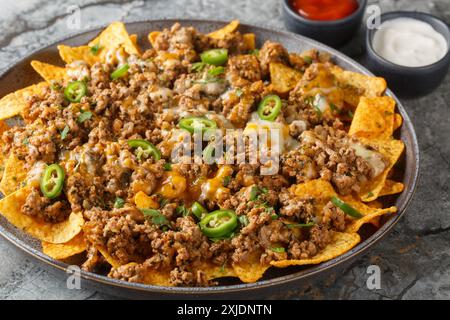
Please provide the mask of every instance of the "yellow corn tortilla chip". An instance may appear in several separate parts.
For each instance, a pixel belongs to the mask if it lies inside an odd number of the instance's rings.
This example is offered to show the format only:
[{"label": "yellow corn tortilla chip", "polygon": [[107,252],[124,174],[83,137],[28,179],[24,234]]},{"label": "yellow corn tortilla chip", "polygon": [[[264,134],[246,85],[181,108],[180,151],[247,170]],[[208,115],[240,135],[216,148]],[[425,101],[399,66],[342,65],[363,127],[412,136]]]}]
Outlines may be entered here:
[{"label": "yellow corn tortilla chip", "polygon": [[67,76],[67,71],[65,68],[34,60],[31,63],[31,65],[36,72],[45,80],[49,83],[50,83],[54,80],[64,80]]},{"label": "yellow corn tortilla chip", "polygon": [[379,197],[390,195],[398,194],[404,191],[404,184],[402,183],[387,179],[385,183],[385,184],[380,192]]},{"label": "yellow corn tortilla chip", "polygon": [[385,79],[378,77],[373,77],[358,73],[344,70],[338,66],[332,66],[331,71],[335,76],[340,86],[344,89],[345,95],[345,101],[349,104],[355,107],[358,105],[361,96],[370,97],[374,97],[381,96],[385,91],[387,87]]},{"label": "yellow corn tortilla chip", "polygon": [[45,87],[48,87],[48,85],[45,81],[19,90],[9,94],[3,97],[0,101],[0,120],[6,119],[20,114],[26,106],[28,102],[28,97],[34,95],[38,95],[42,93]]},{"label": "yellow corn tortilla chip", "polygon": [[403,118],[402,117],[399,113],[396,113],[394,119],[394,131],[398,129],[402,126],[403,122]]},{"label": "yellow corn tortilla chip", "polygon": [[134,46],[138,52],[140,55],[142,51],[138,43],[138,38],[137,34],[131,34],[130,36],[130,40],[131,40]]},{"label": "yellow corn tortilla chip", "polygon": [[[148,269],[144,270],[144,274],[141,282],[145,284],[151,285],[166,286],[174,286],[170,282],[170,271],[164,270],[160,270]],[[202,270],[205,275],[206,279],[211,280],[226,277],[236,277],[236,275],[233,268],[229,266],[223,266],[225,267],[210,265],[212,264],[206,264],[197,268],[200,270]],[[114,269],[127,268],[131,266],[139,266],[134,261],[123,266],[113,267],[111,274]]]},{"label": "yellow corn tortilla chip", "polygon": [[382,190],[385,185],[386,181],[391,170],[397,162],[402,154],[405,147],[404,143],[400,140],[391,139],[391,140],[368,139],[364,138],[360,138],[360,141],[364,144],[369,146],[381,153],[387,160],[388,158],[389,163],[383,172],[379,176],[372,180],[361,189],[360,196],[363,202],[370,202],[377,199],[379,197]]},{"label": "yellow corn tortilla chip", "polygon": [[398,211],[396,207],[392,207],[384,209],[372,207],[351,196],[342,196],[337,194],[330,182],[322,179],[316,179],[291,187],[291,192],[297,196],[302,197],[313,197],[315,200],[315,209],[317,214],[321,213],[324,206],[330,201],[333,196],[336,196],[360,212],[364,216],[361,218],[352,220],[352,223],[347,223],[346,232],[352,233],[357,232],[362,225],[369,222],[375,217],[380,216]]},{"label": "yellow corn tortilla chip", "polygon": [[280,94],[284,94],[287,93],[295,87],[302,77],[302,74],[298,71],[285,65],[281,63],[270,63],[269,70],[270,68],[270,73],[271,83],[273,90]]},{"label": "yellow corn tortilla chip", "polygon": [[25,169],[25,163],[17,158],[14,154],[10,154],[8,158],[5,163],[4,169],[4,173],[0,182],[0,191],[6,196],[16,191],[21,188],[23,183],[26,179],[27,175],[27,171]]},{"label": "yellow corn tortilla chip", "polygon": [[243,40],[245,44],[246,49],[249,50],[254,50],[256,46],[256,39],[255,34],[251,33],[248,33],[243,35]]},{"label": "yellow corn tortilla chip", "polygon": [[387,96],[377,97],[371,98],[365,97],[361,97],[357,108],[356,109],[349,131],[349,135],[353,135],[359,137],[387,139],[391,139],[394,131],[395,100]]},{"label": "yellow corn tortilla chip", "polygon": [[40,240],[51,243],[65,243],[74,238],[82,229],[84,220],[81,212],[72,212],[66,221],[58,223],[52,223],[41,221],[29,216],[25,215],[21,212],[21,208],[25,202],[30,190],[31,186],[26,186],[0,200],[0,213],[12,224],[16,227],[21,229],[32,236]]},{"label": "yellow corn tortilla chip", "polygon": [[[5,160],[8,156],[6,155],[2,152],[0,152],[0,177],[3,177],[3,175],[6,163],[4,162],[7,160]],[[10,128],[6,123],[5,121],[0,120],[0,139],[1,137],[5,131],[9,130]],[[0,192],[1,190],[1,184],[0,186]],[[0,146],[1,148],[1,143]]]},{"label": "yellow corn tortilla chip", "polygon": [[361,227],[363,225],[371,222],[374,218],[393,213],[397,212],[397,208],[393,206],[388,208],[380,208],[380,209],[369,206],[359,200],[354,198],[351,196],[339,196],[342,200],[351,206],[363,215],[363,217],[358,219],[354,219],[351,224],[348,224],[345,231],[349,233],[353,233],[358,231]]},{"label": "yellow corn tortilla chip", "polygon": [[253,256],[249,257],[245,262],[237,264],[233,264],[233,269],[235,274],[242,282],[247,283],[252,283],[258,281],[270,267],[270,265],[265,265],[261,264],[259,259],[260,255],[254,252]]},{"label": "yellow corn tortilla chip", "polygon": [[236,31],[240,24],[239,20],[233,20],[227,25],[222,28],[208,34],[209,37],[214,39],[219,40],[224,39],[226,35]]},{"label": "yellow corn tortilla chip", "polygon": [[55,259],[60,260],[68,258],[85,251],[87,247],[86,241],[83,232],[81,232],[69,241],[65,243],[55,244],[46,242],[42,242],[42,247],[43,253]]},{"label": "yellow corn tortilla chip", "polygon": [[58,45],[57,47],[61,58],[67,65],[75,61],[84,61],[91,66],[97,62],[101,61],[99,54],[94,55],[91,51],[91,47],[87,46],[72,47],[64,45]]},{"label": "yellow corn tortilla chip", "polygon": [[159,35],[162,32],[157,31],[153,31],[149,33],[148,38],[149,41],[153,48],[155,48],[156,39]]},{"label": "yellow corn tortilla chip", "polygon": [[360,236],[356,233],[349,233],[333,232],[332,238],[332,242],[328,245],[320,252],[312,258],[295,260],[288,260],[272,261],[271,265],[282,268],[290,266],[307,265],[319,264],[330,260],[343,254],[351,249],[355,246],[361,241]]},{"label": "yellow corn tortilla chip", "polygon": [[121,266],[121,265],[115,258],[110,255],[106,248],[100,247],[96,247],[96,248],[102,255],[105,259],[113,268],[117,268]]},{"label": "yellow corn tortilla chip", "polygon": [[139,51],[133,42],[128,33],[123,22],[113,22],[105,29],[100,33],[100,35],[90,42],[89,42],[88,46],[91,47],[96,45],[100,45],[101,51],[108,51],[112,49],[116,49],[122,46],[127,53],[130,54],[139,55]]}]

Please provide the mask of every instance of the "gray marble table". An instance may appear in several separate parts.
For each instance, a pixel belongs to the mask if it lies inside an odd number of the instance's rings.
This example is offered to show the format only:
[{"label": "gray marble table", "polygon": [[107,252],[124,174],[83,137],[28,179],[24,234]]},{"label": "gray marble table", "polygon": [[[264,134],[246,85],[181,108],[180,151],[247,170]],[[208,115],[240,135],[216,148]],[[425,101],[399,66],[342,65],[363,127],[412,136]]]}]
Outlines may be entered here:
[{"label": "gray marble table", "polygon": [[[450,199],[449,195],[450,173],[450,76],[447,76],[444,83],[434,93],[422,98],[402,101],[413,121],[418,135],[422,158],[421,177],[417,193],[407,214],[388,236],[367,254],[338,275],[333,275],[300,292],[280,293],[269,298],[312,299],[450,299]],[[151,1],[101,0],[1,0],[0,5],[0,69],[4,68],[12,61],[23,56],[28,52],[52,40],[74,32],[68,29],[68,16],[76,5],[79,9],[82,28],[89,28],[116,20],[125,20],[161,18],[215,18],[227,20],[237,18],[244,22],[270,27],[284,28],[281,16],[281,0],[243,0],[235,1],[201,0],[155,0]],[[65,282],[58,279],[0,238],[0,299],[110,299],[114,297],[86,289],[68,290]],[[384,11],[404,9],[430,12],[450,22],[450,2],[446,0],[381,0],[370,2],[379,4]],[[374,264],[381,268],[381,289],[371,290],[367,288],[367,267]],[[362,52],[360,43],[356,40],[343,51],[358,59]]]}]

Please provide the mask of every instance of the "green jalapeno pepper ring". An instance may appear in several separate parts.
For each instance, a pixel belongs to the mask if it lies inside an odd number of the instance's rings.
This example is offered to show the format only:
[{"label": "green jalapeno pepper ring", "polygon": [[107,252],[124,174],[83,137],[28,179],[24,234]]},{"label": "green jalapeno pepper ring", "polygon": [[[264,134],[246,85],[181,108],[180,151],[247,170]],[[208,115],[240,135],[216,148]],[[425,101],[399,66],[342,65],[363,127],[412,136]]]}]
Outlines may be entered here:
[{"label": "green jalapeno pepper ring", "polygon": [[133,139],[135,140],[130,140],[129,139],[128,144],[131,148],[135,148],[137,149],[135,152],[136,156],[140,159],[142,155],[148,156],[152,155],[151,156],[157,161],[161,159],[161,152],[151,143],[145,140],[141,139]]},{"label": "green jalapeno pepper ring", "polygon": [[344,213],[357,219],[362,218],[363,216],[359,211],[354,208],[337,197],[335,196],[334,195],[331,199],[331,202],[337,207],[341,209]]},{"label": "green jalapeno pepper ring", "polygon": [[198,202],[194,202],[191,207],[191,211],[194,216],[201,220],[204,216],[208,214],[208,211]]},{"label": "green jalapeno pepper ring", "polygon": [[40,180],[40,189],[44,196],[50,199],[53,199],[57,197],[61,194],[63,188],[65,176],[65,173],[62,167],[57,164],[52,164],[46,168]]},{"label": "green jalapeno pepper ring", "polygon": [[76,103],[80,102],[83,97],[87,94],[87,87],[85,83],[81,81],[73,81],[69,83],[68,84],[64,91],[64,95],[66,99],[70,102]]},{"label": "green jalapeno pepper ring", "polygon": [[199,223],[201,231],[209,238],[217,238],[226,236],[230,234],[234,231],[238,224],[238,220],[236,214],[231,210],[217,210],[206,215]]},{"label": "green jalapeno pepper ring", "polygon": [[200,56],[201,60],[201,61],[208,64],[216,66],[220,66],[226,63],[228,59],[228,50],[226,49],[214,49],[203,52]]},{"label": "green jalapeno pepper ring", "polygon": [[180,120],[179,123],[180,128],[184,129],[193,134],[196,128],[200,128],[203,133],[211,129],[213,129],[217,128],[217,125],[215,121],[202,117],[188,117]]},{"label": "green jalapeno pepper ring", "polygon": [[129,65],[128,64],[124,64],[116,69],[116,70],[111,73],[110,78],[113,80],[115,80],[124,76],[127,74],[129,67]]},{"label": "green jalapeno pepper ring", "polygon": [[263,120],[270,121],[274,121],[278,116],[281,110],[282,104],[280,97],[276,95],[269,95],[265,97],[264,97],[262,101],[260,103],[257,112],[259,117]]}]

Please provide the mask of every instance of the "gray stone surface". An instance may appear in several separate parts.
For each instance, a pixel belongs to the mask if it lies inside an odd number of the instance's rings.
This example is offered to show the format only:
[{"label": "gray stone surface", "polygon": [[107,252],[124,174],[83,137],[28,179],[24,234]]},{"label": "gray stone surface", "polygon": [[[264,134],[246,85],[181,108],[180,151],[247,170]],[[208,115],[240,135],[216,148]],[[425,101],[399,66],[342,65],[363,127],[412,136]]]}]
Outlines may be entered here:
[{"label": "gray stone surface", "polygon": [[[450,299],[450,201],[449,196],[450,174],[450,76],[436,92],[420,99],[402,100],[412,119],[418,135],[422,156],[421,179],[415,198],[407,214],[389,236],[368,252],[366,256],[356,261],[346,270],[338,275],[332,275],[301,292],[280,293],[270,298],[317,299]],[[129,20],[148,18],[215,18],[228,20],[236,17],[244,22],[283,29],[281,14],[281,1],[257,0],[224,1],[206,0],[156,0],[152,1],[90,0],[77,1],[61,0],[1,0],[0,8],[0,70],[31,50],[74,31],[67,28],[68,7],[76,4],[81,10],[81,24],[85,29],[120,19]],[[4,240],[0,238],[0,299],[103,299],[112,297],[90,290],[67,290],[65,283],[40,267]],[[446,0],[425,1],[421,0],[381,0],[370,2],[379,4],[384,11],[403,9],[430,12],[450,22],[450,2]],[[381,290],[367,290],[367,267],[373,264],[379,265],[382,273]],[[362,51],[360,43],[356,41],[343,50],[358,59]]]}]

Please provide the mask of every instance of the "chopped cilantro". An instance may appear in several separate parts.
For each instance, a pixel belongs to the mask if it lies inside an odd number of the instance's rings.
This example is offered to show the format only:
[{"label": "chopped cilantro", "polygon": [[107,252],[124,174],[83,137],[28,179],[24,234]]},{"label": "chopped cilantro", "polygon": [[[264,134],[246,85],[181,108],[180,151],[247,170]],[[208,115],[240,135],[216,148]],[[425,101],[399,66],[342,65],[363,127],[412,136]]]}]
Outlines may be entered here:
[{"label": "chopped cilantro", "polygon": [[62,131],[61,132],[61,140],[65,140],[69,132],[70,128],[66,125]]},{"label": "chopped cilantro", "polygon": [[114,204],[114,208],[123,208],[123,207],[125,203],[124,199],[120,198],[121,197],[116,197]]},{"label": "chopped cilantro", "polygon": [[91,118],[92,116],[92,112],[88,111],[84,111],[86,112],[82,112],[78,117],[77,121],[78,123],[82,123],[87,120]]},{"label": "chopped cilantro", "polygon": [[97,44],[96,44],[91,47],[90,46],[90,51],[93,55],[97,55],[100,49],[102,48],[98,42]]},{"label": "chopped cilantro", "polygon": [[284,247],[274,247],[270,249],[273,250],[271,251],[278,253],[284,253],[286,251]]},{"label": "chopped cilantro", "polygon": [[141,210],[144,215],[145,219],[149,220],[156,225],[161,226],[168,225],[169,223],[169,221],[167,219],[159,210],[153,209],[143,208],[145,209],[141,209]]}]

